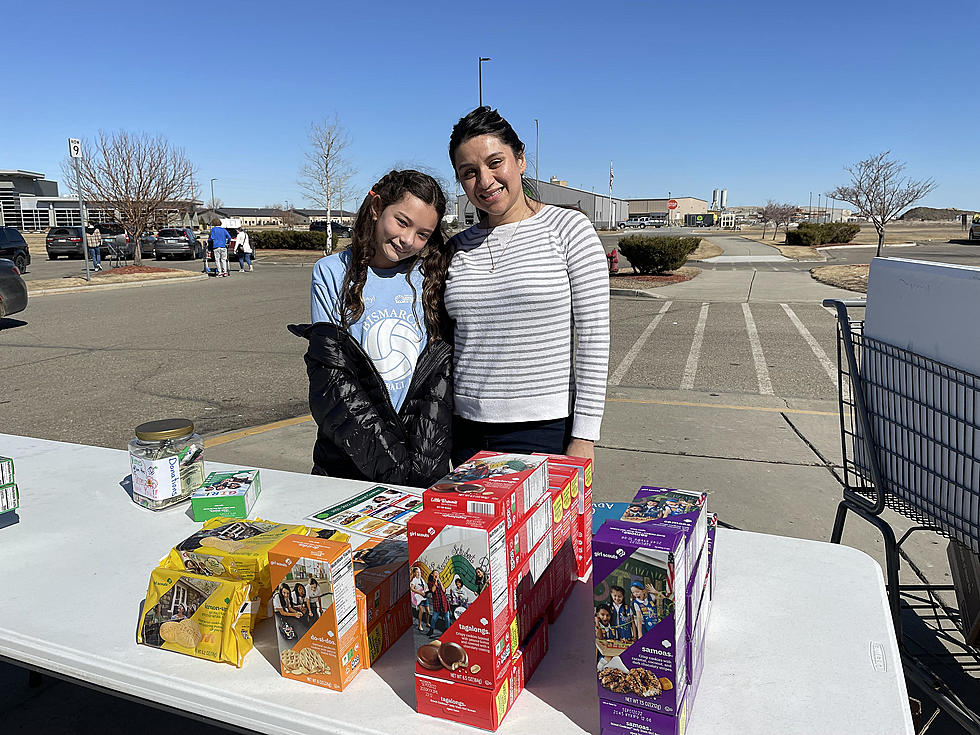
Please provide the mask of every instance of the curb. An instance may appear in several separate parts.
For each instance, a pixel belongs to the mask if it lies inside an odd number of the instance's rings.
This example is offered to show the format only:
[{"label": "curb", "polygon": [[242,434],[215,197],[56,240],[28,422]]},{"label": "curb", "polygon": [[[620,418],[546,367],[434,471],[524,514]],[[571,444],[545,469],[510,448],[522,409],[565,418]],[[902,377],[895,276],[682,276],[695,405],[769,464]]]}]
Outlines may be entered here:
[{"label": "curb", "polygon": [[[865,244],[850,244],[846,245],[836,245],[819,247],[815,249],[822,251],[831,251],[847,249],[858,249],[877,248],[877,244],[863,245]],[[883,248],[900,248],[915,247],[918,243],[911,242],[909,243],[887,243],[883,245]]]},{"label": "curb", "polygon": [[185,282],[208,279],[207,275],[199,274],[194,276],[159,279],[150,279],[142,281],[125,282],[102,284],[93,284],[81,286],[74,286],[63,288],[52,288],[32,290],[28,282],[28,297],[32,298],[43,295],[49,295],[90,291],[97,291],[141,287],[149,285],[178,282]]},{"label": "curb", "polygon": [[662,299],[665,297],[652,293],[648,293],[651,289],[634,289],[616,288],[610,287],[610,296],[627,296],[647,298],[658,299]]}]

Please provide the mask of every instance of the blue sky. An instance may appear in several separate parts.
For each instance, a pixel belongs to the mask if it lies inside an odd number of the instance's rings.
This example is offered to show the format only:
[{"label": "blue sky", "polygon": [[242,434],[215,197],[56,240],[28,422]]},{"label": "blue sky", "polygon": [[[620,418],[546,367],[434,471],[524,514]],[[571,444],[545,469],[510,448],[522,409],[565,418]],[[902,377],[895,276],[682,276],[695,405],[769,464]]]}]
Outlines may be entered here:
[{"label": "blue sky", "polygon": [[391,166],[421,165],[451,179],[446,143],[453,123],[478,103],[477,56],[485,56],[483,98],[508,118],[527,145],[532,176],[536,117],[540,122],[540,177],[556,176],[579,188],[607,192],[609,161],[613,161],[617,197],[694,196],[710,199],[712,188],[728,188],[730,205],[763,203],[767,198],[801,204],[847,180],[842,166],[889,148],[915,178],[933,177],[939,185],[923,204],[979,209],[980,45],[975,42],[980,6],[976,0],[951,0],[930,5],[900,1],[799,3],[764,0],[739,4],[713,2],[498,2],[487,5],[435,2],[314,3],[204,2],[93,2],[6,3],[2,11],[8,92],[0,119],[0,168],[35,170],[58,180],[68,138],[121,129],[161,134],[185,149],[205,183],[214,176],[216,194],[228,206],[259,206],[277,201],[306,205],[296,183],[310,121],[337,116],[350,135],[349,159],[358,171],[354,186],[360,195]]}]

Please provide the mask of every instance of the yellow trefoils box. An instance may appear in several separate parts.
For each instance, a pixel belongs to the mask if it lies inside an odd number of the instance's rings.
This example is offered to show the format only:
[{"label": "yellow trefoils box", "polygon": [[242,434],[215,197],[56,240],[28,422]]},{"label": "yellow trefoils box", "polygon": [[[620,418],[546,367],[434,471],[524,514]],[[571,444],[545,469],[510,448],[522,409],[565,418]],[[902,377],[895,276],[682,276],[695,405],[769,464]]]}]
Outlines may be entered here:
[{"label": "yellow trefoils box", "polygon": [[182,570],[159,567],[152,572],[137,631],[137,639],[139,643],[214,661],[225,662],[241,667],[245,654],[253,647],[252,633],[258,601],[253,599],[252,586],[247,582],[191,573]]},{"label": "yellow trefoils box", "polygon": [[232,580],[239,580],[251,583],[261,600],[261,614],[264,614],[272,593],[269,575],[268,551],[285,537],[292,534],[306,535],[309,531],[306,526],[276,523],[260,519],[246,520],[224,517],[216,517],[205,522],[200,530],[175,546],[160,566],[169,566],[205,576],[212,576]]}]

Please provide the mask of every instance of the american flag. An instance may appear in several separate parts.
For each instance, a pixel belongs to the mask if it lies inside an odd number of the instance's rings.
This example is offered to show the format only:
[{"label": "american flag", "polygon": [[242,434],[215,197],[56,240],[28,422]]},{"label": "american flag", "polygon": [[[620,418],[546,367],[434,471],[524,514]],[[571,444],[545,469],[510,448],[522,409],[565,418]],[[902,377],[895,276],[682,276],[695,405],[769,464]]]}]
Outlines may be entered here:
[{"label": "american flag", "polygon": [[613,187],[614,176],[613,169],[613,165],[611,161],[610,164],[610,168],[609,183],[610,191]]}]

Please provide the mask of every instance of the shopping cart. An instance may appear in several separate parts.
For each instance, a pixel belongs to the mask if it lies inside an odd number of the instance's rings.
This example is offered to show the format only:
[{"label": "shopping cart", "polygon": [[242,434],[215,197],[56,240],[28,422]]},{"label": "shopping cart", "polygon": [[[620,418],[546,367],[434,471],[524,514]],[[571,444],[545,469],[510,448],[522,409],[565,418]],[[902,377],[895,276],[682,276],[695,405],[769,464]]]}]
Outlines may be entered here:
[{"label": "shopping cart", "polygon": [[[906,675],[971,735],[980,735],[980,717],[954,693],[945,681],[953,670],[961,673],[980,670],[980,653],[964,643],[960,614],[949,601],[953,586],[931,584],[902,546],[914,532],[927,531],[952,539],[978,554],[980,548],[980,378],[918,354],[865,336],[863,319],[853,318],[848,309],[864,309],[866,300],[824,300],[823,305],[837,310],[840,421],[844,477],[843,498],[838,507],[831,542],[840,543],[848,511],[877,527],[884,541],[888,597]],[[898,539],[884,510],[894,511],[914,523]],[[900,560],[904,561],[922,584],[899,584]],[[903,633],[902,608],[916,615],[916,635]],[[924,629],[937,645],[923,644]]]}]

